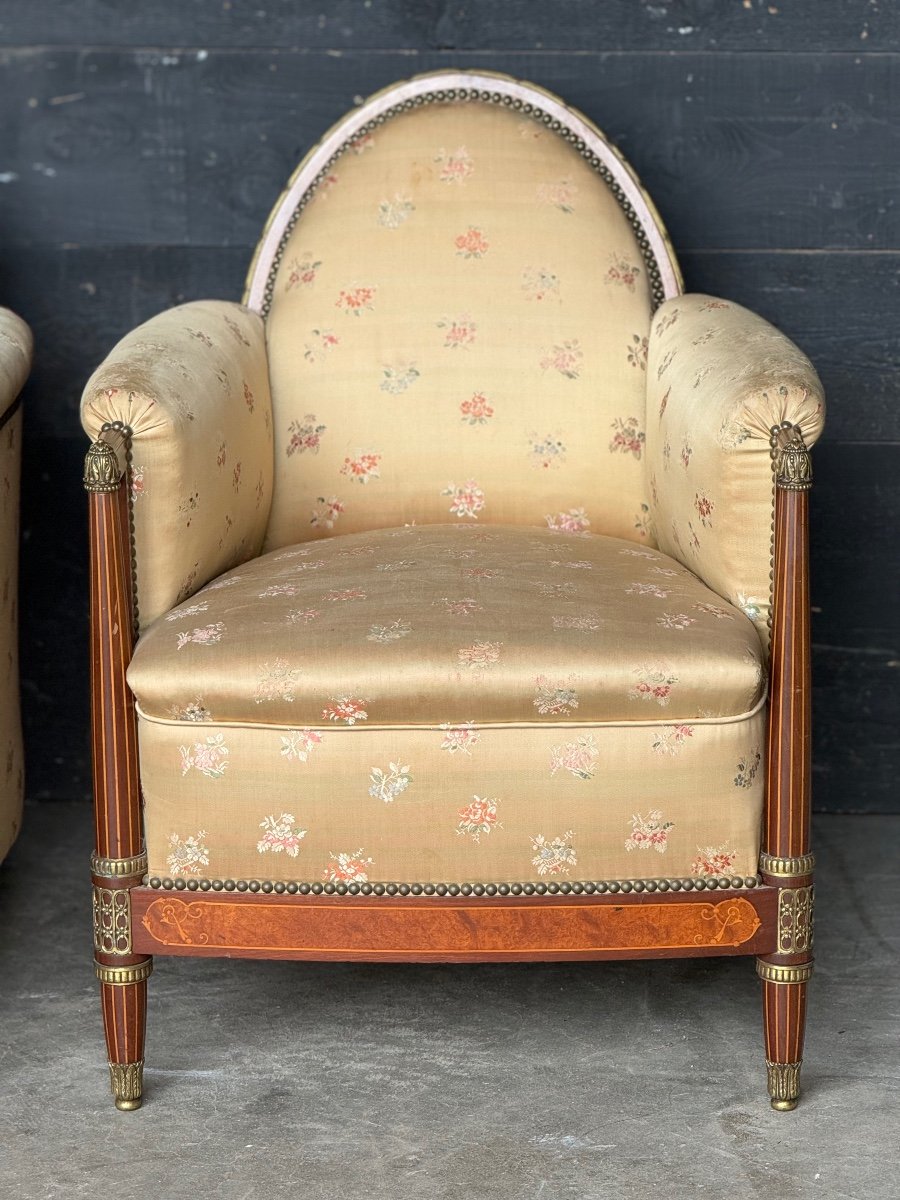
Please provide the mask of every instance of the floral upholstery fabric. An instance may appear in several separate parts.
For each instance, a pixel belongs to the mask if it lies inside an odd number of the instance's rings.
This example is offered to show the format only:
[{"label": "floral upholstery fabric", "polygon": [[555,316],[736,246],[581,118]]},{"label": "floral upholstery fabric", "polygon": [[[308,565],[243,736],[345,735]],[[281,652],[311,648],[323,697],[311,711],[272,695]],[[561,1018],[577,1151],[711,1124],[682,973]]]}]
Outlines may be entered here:
[{"label": "floral upholstery fabric", "polygon": [[784,420],[798,425],[809,447],[818,439],[824,424],[824,396],[819,378],[806,356],[777,329],[739,305],[702,295],[685,295],[664,304],[654,318],[649,350],[646,444],[648,479],[655,538],[660,547],[694,571],[714,590],[740,608],[753,620],[766,644],[770,611],[773,496],[770,428]]},{"label": "floral upholstery fabric", "polygon": [[553,875],[587,879],[627,875],[755,872],[762,795],[763,677],[760,642],[750,622],[667,556],[620,539],[525,528],[433,525],[337,537],[273,552],[222,577],[156,622],[140,640],[128,675],[140,709],[141,761],[151,872],[256,878],[499,882]]},{"label": "floral upholstery fabric", "polygon": [[4,857],[18,834],[21,824],[24,783],[24,765],[20,711],[18,656],[18,579],[20,476],[22,412],[13,407],[29,372],[32,349],[31,333],[23,321],[8,310],[0,308],[0,861]]},{"label": "floral upholstery fabric", "polygon": [[267,323],[275,440],[275,486],[267,549],[318,536],[416,523],[443,523],[458,517],[505,524],[579,523],[595,532],[646,540],[649,507],[644,478],[644,405],[647,341],[651,311],[647,273],[633,230],[606,184],[562,137],[529,118],[493,105],[435,104],[392,118],[344,152],[303,210],[283,252]]},{"label": "floral upholstery fabric", "polygon": [[222,571],[259,553],[263,540],[272,491],[272,426],[263,326],[259,317],[237,304],[209,301],[187,304],[153,318],[121,340],[87,384],[82,401],[82,423],[89,436],[96,439],[104,422],[121,421],[133,430],[132,479],[137,556],[138,598],[142,625],[146,625]]}]

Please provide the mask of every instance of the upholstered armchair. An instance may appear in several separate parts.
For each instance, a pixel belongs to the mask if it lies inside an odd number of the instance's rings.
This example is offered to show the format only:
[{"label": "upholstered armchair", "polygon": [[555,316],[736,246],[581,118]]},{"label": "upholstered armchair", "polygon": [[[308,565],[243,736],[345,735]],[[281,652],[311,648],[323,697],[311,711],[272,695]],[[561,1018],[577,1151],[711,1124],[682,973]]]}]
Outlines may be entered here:
[{"label": "upholstered armchair", "polygon": [[803,353],[764,321],[729,301],[683,293],[679,269],[659,217],[628,166],[590,122],[541,89],[496,74],[440,73],[396,85],[351,112],[303,161],[274,209],[250,270],[244,303],[192,302],[156,317],[122,340],[89,381],[83,399],[91,521],[93,717],[97,842],[93,863],[95,948],[115,1103],[124,1110],[141,1104],[146,991],[154,954],[381,961],[487,961],[755,955],[763,990],[769,1095],[779,1110],[797,1104],[811,938],[807,532],[808,449],[823,429],[822,387]]},{"label": "upholstered armchair", "polygon": [[20,474],[22,427],[20,393],[30,370],[33,338],[27,325],[8,309],[0,308],[0,862],[18,835],[21,824],[24,783],[24,770],[20,706],[18,660],[18,577]]}]

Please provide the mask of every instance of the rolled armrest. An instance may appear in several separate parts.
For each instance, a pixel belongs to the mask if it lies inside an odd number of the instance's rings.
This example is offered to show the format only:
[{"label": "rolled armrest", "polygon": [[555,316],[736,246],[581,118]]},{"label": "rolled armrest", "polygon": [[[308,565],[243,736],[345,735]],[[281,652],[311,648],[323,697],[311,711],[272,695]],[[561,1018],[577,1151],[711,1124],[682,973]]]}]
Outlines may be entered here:
[{"label": "rolled armrest", "polygon": [[32,353],[32,336],[29,328],[22,320],[8,309],[0,307],[0,422],[17,398],[27,378],[30,369]]},{"label": "rolled armrest", "polygon": [[771,441],[772,427],[786,421],[798,426],[808,447],[822,432],[825,409],[821,383],[809,360],[790,340],[761,318],[738,305],[702,295],[686,295],[666,302],[654,316],[649,343],[646,446],[648,479],[658,544],[753,620],[767,646],[770,614],[774,496]]},{"label": "rolled armrest", "polygon": [[218,574],[260,553],[272,494],[273,456],[271,408],[264,330],[260,317],[236,304],[204,300],[183,305],[150,320],[121,340],[88,382],[81,402],[82,427],[94,441],[105,425],[117,423],[131,429],[131,481],[134,513],[138,611],[142,628]]}]

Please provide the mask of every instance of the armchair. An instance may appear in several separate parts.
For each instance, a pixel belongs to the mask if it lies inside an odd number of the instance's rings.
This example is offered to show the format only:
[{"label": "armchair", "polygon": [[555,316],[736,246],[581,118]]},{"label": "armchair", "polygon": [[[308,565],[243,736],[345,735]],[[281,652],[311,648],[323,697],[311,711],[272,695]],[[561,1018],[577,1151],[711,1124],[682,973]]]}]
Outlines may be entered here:
[{"label": "armchair", "polygon": [[686,295],[660,219],[628,166],[589,121],[544,91],[498,74],[445,71],[389,87],[341,121],[301,164],[273,212],[250,270],[244,304],[189,303],[153,319],[122,341],[88,383],[82,404],[91,523],[92,691],[97,840],[93,869],[95,951],[115,1103],[123,1110],[141,1105],[146,991],[154,954],[378,961],[495,961],[754,954],[763,986],[769,1094],[776,1109],[793,1109],[798,1097],[811,935],[812,859],[809,853],[809,646],[806,543],[809,452],[823,425],[822,387],[805,356],[768,324],[728,301]]},{"label": "armchair", "polygon": [[18,660],[18,600],[19,506],[22,417],[20,394],[31,366],[32,338],[27,325],[9,310],[0,307],[0,862],[5,857],[20,830],[24,787],[24,768],[21,725]]}]

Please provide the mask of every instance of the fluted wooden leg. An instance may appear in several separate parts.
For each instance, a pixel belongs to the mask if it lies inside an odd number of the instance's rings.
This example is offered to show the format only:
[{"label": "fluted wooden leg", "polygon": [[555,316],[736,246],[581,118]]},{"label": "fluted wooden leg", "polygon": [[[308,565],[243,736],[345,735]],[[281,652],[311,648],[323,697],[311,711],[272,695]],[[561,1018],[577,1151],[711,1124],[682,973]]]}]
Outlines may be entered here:
[{"label": "fluted wooden leg", "polygon": [[800,1091],[800,1077],[805,1029],[807,982],[787,983],[763,981],[763,1005],[768,1089],[772,1106],[776,1111],[789,1111],[797,1107]]},{"label": "fluted wooden leg", "polygon": [[109,1065],[111,1087],[117,1108],[125,1111],[139,1108],[142,1100],[144,1045],[146,1022],[147,981],[143,980],[134,984],[113,984],[101,983],[101,995],[104,1027]]}]

